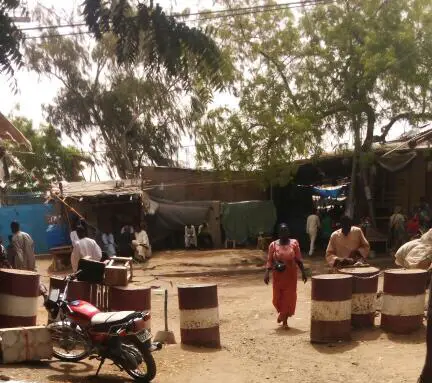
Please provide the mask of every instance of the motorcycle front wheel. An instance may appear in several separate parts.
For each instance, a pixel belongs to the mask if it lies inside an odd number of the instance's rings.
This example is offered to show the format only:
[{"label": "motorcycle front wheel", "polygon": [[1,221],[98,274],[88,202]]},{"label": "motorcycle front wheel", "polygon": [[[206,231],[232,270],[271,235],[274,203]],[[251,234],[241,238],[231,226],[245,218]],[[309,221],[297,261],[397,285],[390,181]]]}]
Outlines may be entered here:
[{"label": "motorcycle front wheel", "polygon": [[140,352],[144,362],[140,364],[137,369],[133,370],[128,369],[123,366],[124,370],[136,381],[142,383],[149,383],[155,378],[156,374],[156,364],[154,359],[147,344],[144,344],[137,340],[131,344]]},{"label": "motorcycle front wheel", "polygon": [[90,352],[90,347],[88,342],[84,335],[77,329],[71,327],[68,323],[62,322],[56,322],[49,325],[48,326],[51,332],[53,345],[53,353],[55,357],[63,361],[74,362],[80,361],[88,356]]}]

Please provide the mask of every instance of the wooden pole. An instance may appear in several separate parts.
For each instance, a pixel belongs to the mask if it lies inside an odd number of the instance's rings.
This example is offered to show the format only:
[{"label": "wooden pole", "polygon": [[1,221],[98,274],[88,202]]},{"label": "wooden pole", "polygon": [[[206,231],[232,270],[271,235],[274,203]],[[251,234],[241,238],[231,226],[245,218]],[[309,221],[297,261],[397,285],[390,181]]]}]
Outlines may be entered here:
[{"label": "wooden pole", "polygon": [[424,366],[420,377],[418,383],[427,383],[432,382],[432,294],[431,296],[432,280],[429,289],[429,299],[427,317],[426,345],[426,358]]}]

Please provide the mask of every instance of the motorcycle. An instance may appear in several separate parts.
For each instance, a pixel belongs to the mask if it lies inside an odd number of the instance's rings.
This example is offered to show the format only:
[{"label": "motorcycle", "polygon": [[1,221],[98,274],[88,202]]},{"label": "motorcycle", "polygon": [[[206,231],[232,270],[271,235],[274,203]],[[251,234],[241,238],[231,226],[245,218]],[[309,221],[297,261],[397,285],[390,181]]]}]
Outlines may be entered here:
[{"label": "motorcycle", "polygon": [[100,361],[96,374],[98,375],[106,359],[111,360],[120,370],[125,371],[138,382],[147,383],[154,379],[156,372],[156,366],[152,352],[161,348],[161,344],[152,344],[151,339],[151,333],[146,327],[151,315],[147,312],[120,311],[116,312],[101,312],[98,308],[83,300],[77,300],[69,301],[67,297],[69,284],[73,280],[79,276],[82,270],[65,278],[66,283],[63,293],[58,290],[54,290],[48,295],[46,288],[41,291],[44,297],[44,305],[49,315],[49,322],[48,327],[52,334],[54,356],[62,361],[77,362],[89,357]]}]

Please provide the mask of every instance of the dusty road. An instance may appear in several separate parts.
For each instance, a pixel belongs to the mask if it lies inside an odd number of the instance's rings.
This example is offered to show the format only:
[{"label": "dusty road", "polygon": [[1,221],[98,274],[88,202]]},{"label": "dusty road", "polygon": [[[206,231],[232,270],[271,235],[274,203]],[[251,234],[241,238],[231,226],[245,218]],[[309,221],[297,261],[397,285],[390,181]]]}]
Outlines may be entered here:
[{"label": "dusty road", "polygon": [[[409,336],[389,336],[378,329],[353,332],[352,343],[316,346],[309,343],[310,313],[310,283],[304,284],[299,280],[297,313],[290,321],[291,331],[281,330],[276,323],[276,316],[271,303],[271,287],[263,285],[261,273],[249,275],[174,277],[148,282],[149,285],[165,287],[169,289],[169,324],[179,342],[179,322],[176,284],[196,282],[217,283],[219,291],[222,349],[217,351],[185,347],[179,345],[167,346],[161,352],[154,354],[159,369],[155,383],[234,383],[277,382],[281,381],[293,383],[358,382],[384,382],[389,383],[416,382],[423,363],[425,352],[425,329]],[[86,361],[76,365],[56,361],[16,366],[2,366],[0,374],[11,379],[33,382],[118,382],[129,381],[127,375],[106,364],[99,379],[92,378],[96,362]],[[169,262],[160,257],[151,261],[146,270],[138,270],[134,283],[141,284],[152,279],[151,274],[156,272],[175,275],[175,271],[206,272],[211,261],[211,256],[188,254],[187,260],[184,254],[170,253]],[[237,261],[252,271],[255,261],[245,262],[245,258],[255,258],[256,254],[241,252],[225,256],[223,252],[217,254],[219,268],[239,267]],[[156,289],[152,297],[153,332],[162,329],[162,317],[163,297]],[[46,279],[46,261],[39,266]],[[40,322],[44,322],[46,317],[41,309]]]}]

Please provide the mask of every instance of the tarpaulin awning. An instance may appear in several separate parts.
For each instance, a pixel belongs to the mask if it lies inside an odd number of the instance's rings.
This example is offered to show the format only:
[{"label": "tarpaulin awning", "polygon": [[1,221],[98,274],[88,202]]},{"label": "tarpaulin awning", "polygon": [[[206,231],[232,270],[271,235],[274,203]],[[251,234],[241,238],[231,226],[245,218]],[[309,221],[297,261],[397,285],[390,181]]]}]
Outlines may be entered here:
[{"label": "tarpaulin awning", "polygon": [[153,216],[148,218],[151,223],[150,225],[150,234],[153,242],[161,241],[175,232],[183,232],[185,225],[193,225],[197,226],[208,220],[210,211],[212,205],[212,201],[186,202],[175,202],[163,200],[156,200],[158,207]]},{"label": "tarpaulin awning", "polygon": [[325,188],[316,187],[312,187],[312,190],[313,194],[318,195],[325,198],[331,198],[336,199],[340,197],[345,193],[347,189],[347,185],[342,185],[338,186]]},{"label": "tarpaulin awning", "polygon": [[382,167],[387,170],[391,172],[396,172],[401,170],[405,168],[418,154],[414,151],[406,153],[392,153],[391,155],[384,157],[384,156],[377,159],[377,161],[380,165]]},{"label": "tarpaulin awning", "polygon": [[272,233],[277,219],[275,206],[272,201],[244,201],[246,202],[222,203],[222,217],[221,222],[227,239],[234,240],[240,243],[244,243],[249,239],[256,239],[260,232],[269,234]]}]

